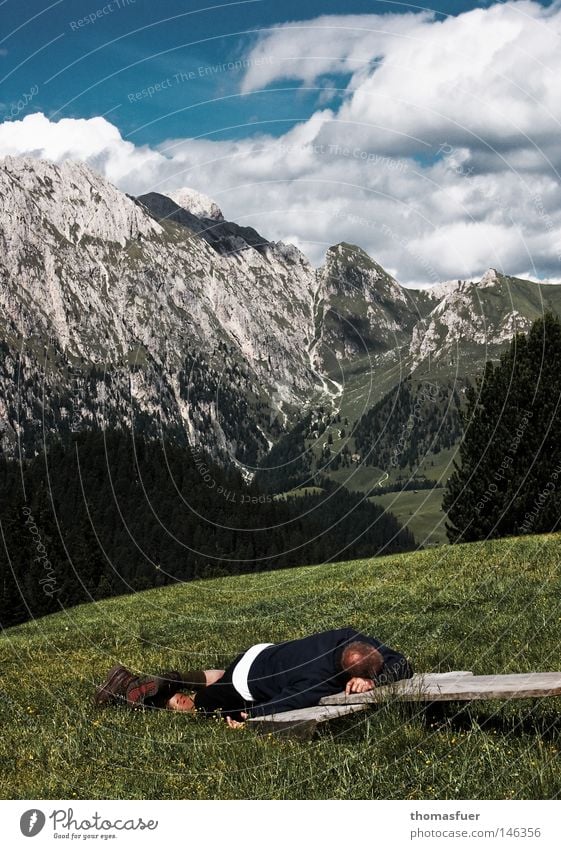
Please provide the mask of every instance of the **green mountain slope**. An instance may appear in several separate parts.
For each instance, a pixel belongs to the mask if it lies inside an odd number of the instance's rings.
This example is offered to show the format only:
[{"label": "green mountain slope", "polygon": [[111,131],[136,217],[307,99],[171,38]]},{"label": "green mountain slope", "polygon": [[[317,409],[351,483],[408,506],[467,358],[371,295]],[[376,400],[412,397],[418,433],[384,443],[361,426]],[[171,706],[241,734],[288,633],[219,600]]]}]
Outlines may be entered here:
[{"label": "green mountain slope", "polygon": [[93,685],[117,659],[140,671],[196,664],[219,667],[252,642],[295,638],[316,630],[351,624],[375,634],[410,655],[418,671],[464,669],[480,673],[559,670],[559,624],[561,620],[561,536],[552,535],[464,545],[370,560],[211,580],[155,590],[75,608],[7,631],[0,638],[2,726],[0,796],[10,798],[465,798],[558,798],[560,783],[561,699],[443,706],[437,711],[389,704],[369,714],[344,719],[323,730],[315,742],[306,744],[255,735],[249,728],[233,733],[222,723],[164,712],[131,713],[124,709],[93,710],[90,701]]}]

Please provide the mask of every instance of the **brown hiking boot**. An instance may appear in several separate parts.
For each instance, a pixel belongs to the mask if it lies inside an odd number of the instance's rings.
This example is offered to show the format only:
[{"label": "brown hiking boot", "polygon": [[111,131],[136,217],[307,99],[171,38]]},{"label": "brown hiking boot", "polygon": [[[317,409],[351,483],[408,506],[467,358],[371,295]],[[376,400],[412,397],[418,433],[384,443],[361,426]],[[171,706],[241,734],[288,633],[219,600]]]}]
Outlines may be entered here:
[{"label": "brown hiking boot", "polygon": [[94,697],[94,703],[99,706],[122,703],[130,707],[165,707],[168,699],[183,687],[182,675],[176,671],[167,671],[158,676],[150,675],[136,675],[125,667],[121,665],[115,665],[109,672],[105,681],[96,690]]},{"label": "brown hiking boot", "polygon": [[175,671],[169,671],[157,676],[135,676],[126,688],[126,701],[129,706],[134,707],[143,706],[153,708],[165,708],[168,700],[181,689],[182,681],[180,673]]},{"label": "brown hiking boot", "polygon": [[117,703],[117,702],[126,698],[127,689],[135,677],[132,672],[122,665],[118,664],[111,669],[103,683],[97,687],[94,696],[94,704],[98,706],[104,706]]}]

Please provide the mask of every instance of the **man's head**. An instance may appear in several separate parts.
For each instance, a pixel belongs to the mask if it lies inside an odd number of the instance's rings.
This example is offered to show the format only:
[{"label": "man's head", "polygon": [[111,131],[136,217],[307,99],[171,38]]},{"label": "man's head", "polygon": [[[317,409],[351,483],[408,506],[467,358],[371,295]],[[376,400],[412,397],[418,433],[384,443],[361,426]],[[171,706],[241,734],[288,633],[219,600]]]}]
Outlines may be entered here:
[{"label": "man's head", "polygon": [[348,644],[344,649],[341,656],[341,664],[343,671],[352,677],[357,677],[369,679],[373,679],[382,669],[384,662],[383,658],[380,652],[370,644],[364,642],[356,641]]}]

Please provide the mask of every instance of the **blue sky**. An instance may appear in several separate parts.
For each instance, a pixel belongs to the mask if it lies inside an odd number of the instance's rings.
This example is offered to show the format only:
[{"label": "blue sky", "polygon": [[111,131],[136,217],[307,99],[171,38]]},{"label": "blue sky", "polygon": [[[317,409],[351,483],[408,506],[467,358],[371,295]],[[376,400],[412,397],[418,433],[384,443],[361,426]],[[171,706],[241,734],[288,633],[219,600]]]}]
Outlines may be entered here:
[{"label": "blue sky", "polygon": [[[314,108],[318,93],[298,91],[297,97],[289,82],[272,86],[266,94],[253,93],[239,97],[239,73],[199,72],[245,56],[256,39],[256,32],[286,21],[305,21],[327,14],[404,13],[430,7],[441,15],[451,15],[486,4],[452,0],[433,2],[430,6],[361,0],[307,0],[303,2],[270,0],[230,3],[202,0],[188,3],[181,0],[114,0],[113,4],[99,0],[6,0],[0,7],[2,29],[0,66],[8,76],[2,84],[1,100],[9,107],[36,86],[40,91],[20,115],[40,109],[51,117],[87,117],[110,114],[112,122],[137,143],[156,143],[171,137],[212,134],[214,138],[240,138],[252,131],[246,124],[275,120],[269,131],[278,136],[298,120],[308,116]],[[130,96],[159,83],[164,85],[153,95],[131,102]],[[107,8],[93,23],[77,23]],[[335,80],[343,87],[345,74]]]},{"label": "blue sky", "polygon": [[167,192],[189,185],[215,198],[227,217],[256,226],[268,237],[294,242],[317,264],[330,244],[345,240],[360,245],[407,285],[430,284],[444,279],[476,277],[492,266],[513,275],[561,281],[561,1],[513,0],[503,3],[439,2],[430,7],[402,3],[329,0],[232,2],[163,0],[0,0],[0,154],[81,160],[128,193]]}]

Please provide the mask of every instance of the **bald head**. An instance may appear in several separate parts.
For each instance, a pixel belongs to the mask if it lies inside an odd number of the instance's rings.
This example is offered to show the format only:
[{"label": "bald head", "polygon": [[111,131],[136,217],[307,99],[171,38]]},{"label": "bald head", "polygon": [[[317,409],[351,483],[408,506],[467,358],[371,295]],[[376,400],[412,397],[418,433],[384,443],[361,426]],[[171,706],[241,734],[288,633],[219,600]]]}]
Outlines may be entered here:
[{"label": "bald head", "polygon": [[383,658],[379,651],[368,643],[356,641],[347,645],[343,651],[341,658],[341,664],[342,668],[349,676],[370,679],[374,678],[382,669],[384,662]]}]

